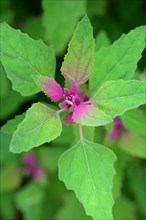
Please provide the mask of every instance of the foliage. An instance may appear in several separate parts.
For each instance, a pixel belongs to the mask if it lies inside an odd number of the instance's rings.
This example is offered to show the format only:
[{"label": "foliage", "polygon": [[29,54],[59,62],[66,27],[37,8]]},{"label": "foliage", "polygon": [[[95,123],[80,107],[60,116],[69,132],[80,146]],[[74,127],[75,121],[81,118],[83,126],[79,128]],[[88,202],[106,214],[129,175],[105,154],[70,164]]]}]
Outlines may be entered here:
[{"label": "foliage", "polygon": [[[134,0],[130,7],[123,1],[98,0],[94,1],[87,0],[71,1],[67,0],[53,1],[38,0],[35,5],[31,2],[6,0],[2,1],[1,32],[1,63],[0,69],[1,93],[0,97],[1,107],[0,117],[2,121],[0,159],[1,173],[0,178],[1,182],[0,187],[1,204],[0,209],[2,220],[17,220],[21,212],[23,220],[74,219],[136,219],[145,219],[146,215],[144,206],[145,202],[144,194],[145,188],[144,178],[145,168],[145,115],[146,111],[145,104],[145,75],[143,74],[146,69],[144,60],[145,56],[145,33],[143,4],[142,0]],[[138,17],[130,16],[133,14]]]}]

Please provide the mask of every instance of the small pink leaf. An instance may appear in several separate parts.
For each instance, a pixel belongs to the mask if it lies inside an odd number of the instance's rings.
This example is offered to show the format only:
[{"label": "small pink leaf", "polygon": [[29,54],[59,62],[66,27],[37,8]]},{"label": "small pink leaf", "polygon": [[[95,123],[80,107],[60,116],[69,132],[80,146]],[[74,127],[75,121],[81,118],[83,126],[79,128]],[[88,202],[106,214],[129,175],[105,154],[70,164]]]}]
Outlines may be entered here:
[{"label": "small pink leaf", "polygon": [[53,100],[52,101],[56,102],[63,98],[63,91],[60,85],[52,78],[48,78],[47,82],[44,83],[44,91],[48,97],[49,97]]},{"label": "small pink leaf", "polygon": [[63,91],[60,85],[52,78],[50,78],[42,76],[34,76],[33,79],[37,85],[39,87],[40,87],[43,92],[50,98],[51,98],[52,101],[56,102],[63,98]]}]

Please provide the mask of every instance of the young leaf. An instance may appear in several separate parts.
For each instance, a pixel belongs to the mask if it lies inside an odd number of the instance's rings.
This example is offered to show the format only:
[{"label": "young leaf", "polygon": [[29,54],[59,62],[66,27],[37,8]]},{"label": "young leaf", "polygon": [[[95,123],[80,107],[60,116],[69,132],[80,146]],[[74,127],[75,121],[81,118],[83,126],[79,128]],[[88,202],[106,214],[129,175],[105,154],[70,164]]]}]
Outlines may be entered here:
[{"label": "young leaf", "polygon": [[135,132],[142,135],[146,135],[145,130],[146,130],[145,117],[146,117],[143,111],[139,109],[134,109],[132,110],[127,112],[123,115],[122,116],[122,120],[124,124],[124,127],[128,130]]},{"label": "young leaf", "polygon": [[107,48],[103,47],[98,51],[95,54],[95,59],[94,66],[90,79],[89,83],[90,91],[92,92],[96,91],[96,88],[100,86],[103,82],[110,80],[115,80],[123,78],[124,79],[128,79],[132,78],[136,69],[137,65],[137,63],[141,57],[141,54],[145,47],[145,26],[141,26],[131,31],[127,34],[122,35],[122,36],[109,47]]},{"label": "young leaf", "polygon": [[137,107],[145,103],[145,82],[143,81],[131,80],[123,81],[125,80],[120,80],[116,81],[112,80],[112,81],[105,82],[96,92],[92,98],[91,97],[91,102],[95,105],[100,108],[107,114],[114,118],[115,117],[121,115],[126,111]]},{"label": "young leaf", "polygon": [[52,101],[56,102],[60,100],[62,97],[63,99],[63,91],[61,87],[56,81],[55,79],[42,76],[38,75],[40,76],[33,76],[33,79],[36,84],[41,90],[42,91],[50,98],[51,98]]},{"label": "young leaf", "polygon": [[74,119],[76,123],[80,123],[81,125],[90,126],[99,126],[111,123],[112,122],[112,118],[108,115],[106,114],[101,110],[94,106],[90,105],[79,105],[81,106],[77,106],[74,110],[73,117],[73,121]]},{"label": "young leaf", "polygon": [[51,141],[60,135],[62,128],[61,122],[59,117],[54,110],[40,103],[34,103],[31,108],[27,111],[25,119],[20,124],[17,129],[14,133],[12,137],[11,145],[10,146],[10,150],[15,153],[19,153],[24,151],[26,152],[34,147],[37,147],[42,144],[46,142],[50,142]]},{"label": "young leaf", "polygon": [[82,139],[84,140],[80,141],[73,147],[64,153],[61,157],[59,161],[59,176],[60,180],[64,181],[66,187],[70,190],[74,190],[78,199],[83,205],[88,216],[89,214],[94,219],[112,219],[112,207],[113,203],[112,192],[111,193],[112,187],[112,179],[115,172],[113,166],[113,164],[116,159],[116,157],[114,153],[105,147],[101,145]]},{"label": "young leaf", "polygon": [[53,44],[55,48],[56,53],[60,53],[65,47],[74,30],[79,17],[83,16],[85,13],[85,0],[72,1],[68,2],[67,0],[63,0],[55,1],[51,0],[47,1],[43,0],[42,5],[44,10],[43,17],[43,24],[46,30],[46,39],[48,39],[49,43]]},{"label": "young leaf", "polygon": [[52,46],[48,47],[40,40],[36,41],[32,39],[26,34],[21,33],[20,30],[16,30],[12,28],[5,23],[1,23],[1,45],[2,43],[1,52],[1,60],[4,66],[6,73],[8,77],[12,82],[14,90],[16,90],[22,94],[22,95],[27,96],[34,94],[40,91],[36,86],[32,78],[33,75],[43,75],[51,77],[54,77],[55,67],[55,56],[54,51]]},{"label": "young leaf", "polygon": [[89,75],[92,69],[94,54],[95,42],[93,36],[93,32],[92,27],[89,20],[87,16],[85,16],[78,24],[71,41],[70,41],[68,49],[68,52],[65,57],[64,60],[61,70],[63,75],[67,81],[71,83],[75,83],[79,85],[84,83],[85,82],[89,79]]}]

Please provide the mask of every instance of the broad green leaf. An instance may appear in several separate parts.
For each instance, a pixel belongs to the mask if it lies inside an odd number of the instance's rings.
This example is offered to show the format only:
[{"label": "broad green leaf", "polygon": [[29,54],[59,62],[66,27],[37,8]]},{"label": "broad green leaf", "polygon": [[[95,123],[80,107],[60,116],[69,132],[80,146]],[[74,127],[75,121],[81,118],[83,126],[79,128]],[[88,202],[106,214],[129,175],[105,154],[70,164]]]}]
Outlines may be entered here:
[{"label": "broad green leaf", "polygon": [[136,157],[141,158],[146,158],[146,142],[145,137],[140,135],[136,133],[130,132],[126,132],[128,133],[124,133],[120,139],[119,144],[119,145],[121,148],[122,149],[129,154]]},{"label": "broad green leaf", "polygon": [[50,142],[51,141],[60,135],[62,128],[61,122],[59,117],[54,110],[40,103],[34,103],[31,108],[27,111],[25,119],[21,122],[17,129],[14,133],[12,137],[12,142],[11,140],[10,148],[11,152],[18,153],[25,151],[26,152],[32,148],[37,147],[42,144],[46,142]]},{"label": "broad green leaf", "polygon": [[141,57],[141,54],[145,47],[145,37],[146,33],[145,30],[145,26],[141,26],[131,31],[127,34],[126,35],[124,34],[108,48],[103,47],[98,51],[95,54],[95,59],[94,66],[90,79],[89,85],[91,93],[95,91],[103,82],[110,80],[115,80],[123,78],[124,79],[129,79],[133,77],[137,66],[137,63]]},{"label": "broad green leaf", "polygon": [[145,206],[146,200],[145,193],[146,187],[145,189],[146,183],[145,172],[146,168],[145,164],[142,163],[141,166],[138,164],[134,163],[133,165],[129,166],[128,170],[128,176],[127,174],[129,188],[132,193],[133,193],[134,197],[138,204],[138,206],[142,213],[146,216],[146,211]]},{"label": "broad green leaf", "polygon": [[55,65],[55,58],[54,51],[52,46],[48,47],[40,40],[36,41],[30,38],[27,34],[23,34],[20,30],[16,30],[12,28],[5,23],[2,23],[1,26],[1,60],[6,72],[7,76],[11,80],[13,85],[13,89],[18,91],[24,96],[28,96],[36,93],[40,91],[36,86],[31,76],[38,75],[42,75],[47,76],[54,77]]},{"label": "broad green leaf", "polygon": [[95,44],[96,42],[95,47],[95,51],[98,51],[101,47],[105,46],[106,47],[110,45],[110,41],[105,31],[100,31],[97,35],[95,39]]},{"label": "broad green leaf", "polygon": [[84,220],[82,219],[86,220],[89,219],[91,220],[91,218],[86,215],[82,205],[79,202],[73,193],[67,193],[63,198],[63,205],[59,210],[57,214],[55,219],[58,220]]},{"label": "broad green leaf", "polygon": [[8,120],[6,124],[1,128],[2,133],[6,134],[10,134],[10,135],[14,133],[14,132],[17,128],[19,124],[23,121],[25,117],[25,113],[24,113],[20,115],[18,115],[13,119]]},{"label": "broad green leaf", "polygon": [[50,0],[48,1],[44,0],[42,1],[43,11],[44,9],[43,18],[43,24],[46,30],[46,39],[48,39],[49,43],[53,44],[55,48],[56,53],[58,53],[62,52],[65,48],[74,30],[76,25],[79,18],[85,14],[85,0],[72,1],[64,0],[56,1]]},{"label": "broad green leaf", "polygon": [[139,109],[134,109],[130,111],[127,111],[123,116],[122,114],[122,119],[125,127],[126,129],[137,133],[142,135],[146,135],[146,122],[145,124],[146,117],[143,111]]},{"label": "broad green leaf", "polygon": [[102,110],[107,114],[114,118],[114,117],[122,115],[125,111],[136,108],[146,102],[145,95],[145,85],[146,85],[144,81],[132,80],[126,80],[128,81],[120,80],[116,81],[112,80],[107,82],[106,82],[99,88],[91,99],[91,102]]},{"label": "broad green leaf", "polygon": [[113,215],[115,220],[135,220],[138,219],[134,216],[136,216],[136,208],[134,202],[133,202],[129,199],[123,196],[120,196],[115,202],[113,209]]},{"label": "broad green leaf", "polygon": [[70,149],[64,153],[61,157],[59,161],[59,176],[60,180],[64,181],[66,187],[70,190],[74,190],[78,199],[83,205],[88,216],[92,216],[93,219],[112,219],[112,207],[113,203],[112,192],[111,193],[112,187],[112,180],[115,173],[113,166],[113,164],[116,159],[115,154],[107,148],[101,145],[83,139]]},{"label": "broad green leaf", "polygon": [[87,16],[85,16],[78,24],[76,29],[70,42],[68,48],[68,52],[65,57],[62,66],[61,70],[63,75],[68,82],[73,83],[82,84],[88,80],[92,69],[93,64],[94,54],[95,42],[93,36],[93,30],[89,20]]},{"label": "broad green leaf", "polygon": [[25,218],[25,220],[36,219],[41,219],[43,204],[44,196],[44,192],[42,188],[36,184],[34,183],[30,183],[30,184],[25,186],[25,188],[23,188],[16,193],[14,198],[15,200],[16,205],[18,209],[22,212]]},{"label": "broad green leaf", "polygon": [[6,192],[4,191],[10,191],[16,189],[20,186],[21,182],[21,172],[19,168],[14,165],[10,165],[6,167],[3,167],[0,174],[0,191]]}]

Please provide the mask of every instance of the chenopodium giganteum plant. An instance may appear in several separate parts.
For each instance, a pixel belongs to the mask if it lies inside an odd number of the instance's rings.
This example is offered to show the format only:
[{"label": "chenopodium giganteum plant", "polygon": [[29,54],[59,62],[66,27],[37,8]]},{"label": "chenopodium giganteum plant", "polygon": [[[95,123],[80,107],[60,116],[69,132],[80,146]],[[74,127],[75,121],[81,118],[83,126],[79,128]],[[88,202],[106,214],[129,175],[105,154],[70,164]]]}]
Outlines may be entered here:
[{"label": "chenopodium giganteum plant", "polygon": [[[59,110],[55,110],[44,104],[40,103],[33,104],[28,110],[23,121],[18,126],[12,137],[10,148],[11,152],[18,153],[29,150],[46,142],[49,142],[61,135],[62,127],[60,116],[61,112],[65,112],[64,123],[70,125],[75,124],[79,125],[80,138],[77,143],[63,154],[59,160],[59,178],[63,181],[69,190],[74,190],[78,199],[83,205],[87,214],[94,219],[112,219],[112,208],[113,204],[112,189],[113,176],[115,173],[113,165],[116,159],[115,154],[109,149],[103,146],[85,139],[81,126],[98,126],[105,125],[112,122],[113,118],[122,115],[126,111],[137,107],[145,103],[145,81],[130,80],[133,76],[145,45],[145,27],[141,26],[131,31],[126,35],[122,35],[117,41],[107,48],[103,47],[99,50],[95,52],[95,42],[92,27],[87,16],[85,16],[78,25],[69,44],[68,51],[64,59],[61,70],[62,74],[66,81],[67,88],[63,89],[54,79],[55,65],[55,54],[52,46],[48,47],[40,40],[36,41],[21,32],[10,27],[5,23],[1,23],[1,37],[2,45],[1,60],[5,69],[7,76],[12,82],[13,88],[25,96],[35,94],[41,90],[54,102],[59,102]],[[88,81],[89,92],[81,85]]]}]

